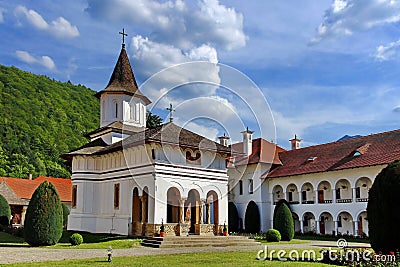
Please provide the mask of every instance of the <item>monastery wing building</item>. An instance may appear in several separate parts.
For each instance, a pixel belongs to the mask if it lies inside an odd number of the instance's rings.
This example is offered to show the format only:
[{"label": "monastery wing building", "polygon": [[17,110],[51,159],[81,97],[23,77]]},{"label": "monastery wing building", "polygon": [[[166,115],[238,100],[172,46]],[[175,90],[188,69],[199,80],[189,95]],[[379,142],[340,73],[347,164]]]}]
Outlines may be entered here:
[{"label": "monastery wing building", "polygon": [[216,235],[221,234],[223,226],[228,220],[228,204],[227,191],[228,179],[225,159],[230,155],[230,148],[205,138],[170,122],[153,129],[146,128],[146,108],[151,102],[138,88],[125,48],[124,43],[107,87],[96,94],[100,101],[100,128],[88,134],[91,142],[62,156],[72,164],[72,207],[67,230],[85,231],[96,233],[108,233],[141,236],[153,236],[157,234],[163,222],[167,235],[186,235],[190,233],[198,235]]},{"label": "monastery wing building", "polygon": [[[400,130],[391,131],[314,146],[300,148],[300,140],[296,137],[291,140],[293,150],[285,151],[280,147],[265,140],[256,139],[250,144],[253,148],[247,155],[248,161],[244,166],[240,162],[229,167],[230,187],[230,205],[234,204],[238,211],[239,217],[238,227],[242,229],[247,228],[244,223],[247,209],[250,202],[256,203],[260,214],[260,231],[265,231],[273,227],[273,211],[276,204],[279,200],[284,199],[289,202],[295,221],[295,231],[303,233],[311,232],[319,234],[345,234],[359,236],[368,235],[368,217],[366,211],[368,199],[368,192],[378,173],[391,162],[400,159]],[[232,148],[244,146],[245,142],[234,144]],[[243,174],[239,176],[236,169],[242,169]],[[269,157],[261,156],[268,153]]]}]

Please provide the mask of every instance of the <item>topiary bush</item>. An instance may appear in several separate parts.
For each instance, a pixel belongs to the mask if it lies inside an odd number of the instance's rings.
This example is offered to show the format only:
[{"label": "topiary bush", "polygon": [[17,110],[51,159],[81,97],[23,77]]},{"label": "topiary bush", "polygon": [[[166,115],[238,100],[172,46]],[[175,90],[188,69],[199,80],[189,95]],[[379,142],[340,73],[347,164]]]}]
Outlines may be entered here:
[{"label": "topiary bush", "polygon": [[228,205],[228,222],[229,228],[231,232],[238,232],[239,228],[238,226],[239,220],[238,212],[236,206],[233,202],[229,202]]},{"label": "topiary bush", "polygon": [[260,232],[260,215],[259,210],[257,205],[254,201],[250,201],[246,209],[245,216],[245,231],[248,233],[252,233],[254,234]]},{"label": "topiary bush", "polygon": [[63,218],[63,228],[67,228],[68,221],[68,217],[70,213],[70,211],[67,206],[63,203],[62,202]]},{"label": "topiary bush", "polygon": [[273,227],[280,232],[281,236],[281,239],[285,241],[289,241],[293,239],[294,235],[294,222],[292,213],[286,201],[285,200],[283,201],[279,201],[276,206],[274,212],[274,216]]},{"label": "topiary bush", "polygon": [[75,233],[70,236],[69,240],[72,246],[77,246],[83,243],[83,239],[82,235],[78,234],[80,233]]},{"label": "topiary bush", "polygon": [[279,231],[275,229],[269,229],[265,234],[265,239],[269,242],[277,242],[281,241],[281,235]]},{"label": "topiary bush", "polygon": [[400,188],[400,161],[395,161],[382,170],[376,177],[372,186],[369,191],[369,198],[367,208],[369,235],[371,246],[376,252],[382,252],[387,254],[391,251],[400,251],[400,213],[397,212],[400,205],[400,200],[399,196]]},{"label": "topiary bush", "polygon": [[33,194],[26,212],[24,228],[24,236],[27,243],[33,246],[38,246],[53,245],[57,243],[62,236],[63,226],[63,214],[62,207],[59,196],[54,186],[49,181],[45,181],[41,184],[40,184]]},{"label": "topiary bush", "polygon": [[9,225],[11,217],[11,209],[8,202],[7,201],[1,194],[0,197],[0,226],[4,227]]}]

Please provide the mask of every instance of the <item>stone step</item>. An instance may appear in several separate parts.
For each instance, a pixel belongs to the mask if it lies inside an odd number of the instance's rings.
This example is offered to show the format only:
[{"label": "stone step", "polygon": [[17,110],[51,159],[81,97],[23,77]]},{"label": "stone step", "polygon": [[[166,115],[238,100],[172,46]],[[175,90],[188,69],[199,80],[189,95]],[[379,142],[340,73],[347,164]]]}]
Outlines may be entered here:
[{"label": "stone step", "polygon": [[216,236],[212,237],[208,236],[187,236],[181,237],[178,236],[174,237],[152,237],[147,239],[142,242],[142,245],[145,246],[158,248],[188,247],[198,247],[211,246],[215,247],[238,246],[256,246],[260,245],[260,243],[246,237],[236,236]]}]

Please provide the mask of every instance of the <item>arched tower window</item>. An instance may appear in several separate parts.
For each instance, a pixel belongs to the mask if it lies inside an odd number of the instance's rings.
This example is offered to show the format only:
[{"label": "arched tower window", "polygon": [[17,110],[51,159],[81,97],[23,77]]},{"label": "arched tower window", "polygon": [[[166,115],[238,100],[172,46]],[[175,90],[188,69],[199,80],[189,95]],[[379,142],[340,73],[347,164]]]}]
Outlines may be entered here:
[{"label": "arched tower window", "polygon": [[118,101],[117,103],[115,100],[114,105],[115,111],[114,109],[115,114],[114,112],[115,118],[118,118]]}]

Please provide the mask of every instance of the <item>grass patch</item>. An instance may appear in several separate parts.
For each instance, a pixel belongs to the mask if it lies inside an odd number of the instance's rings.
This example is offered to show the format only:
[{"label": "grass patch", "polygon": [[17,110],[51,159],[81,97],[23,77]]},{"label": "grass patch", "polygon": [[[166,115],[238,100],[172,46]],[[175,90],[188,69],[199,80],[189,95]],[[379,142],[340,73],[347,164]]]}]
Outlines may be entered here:
[{"label": "grass patch", "polygon": [[369,244],[370,243],[369,239],[363,238],[358,238],[347,236],[337,236],[319,235],[315,235],[299,234],[295,234],[295,239],[304,240],[309,240],[328,241],[336,241],[341,238],[347,239],[345,240],[348,242],[352,242],[367,243]]},{"label": "grass patch", "polygon": [[[83,243],[78,246],[71,246],[69,241],[69,237],[75,232],[64,231],[59,243],[53,246],[45,246],[46,248],[65,249],[77,248],[80,249],[106,249],[112,245],[113,249],[124,248],[130,248],[140,246],[141,239],[131,239],[125,236],[114,235],[104,234],[93,234],[85,232],[79,232],[83,238]],[[0,247],[9,246],[29,246],[22,237],[17,237],[10,234],[4,232],[0,232]]]},{"label": "grass patch", "polygon": [[275,261],[260,261],[256,259],[257,251],[241,251],[237,252],[219,252],[221,253],[209,252],[167,255],[143,256],[133,257],[114,257],[112,263],[106,262],[106,259],[92,259],[72,260],[32,263],[26,263],[7,265],[5,266],[13,266],[17,267],[22,266],[87,266],[142,266],[176,266],[180,267],[187,266],[205,266],[209,267],[218,266],[267,266],[290,267],[304,267],[308,266],[315,267],[325,267],[332,266],[326,264],[306,262],[286,262],[274,260]]}]

